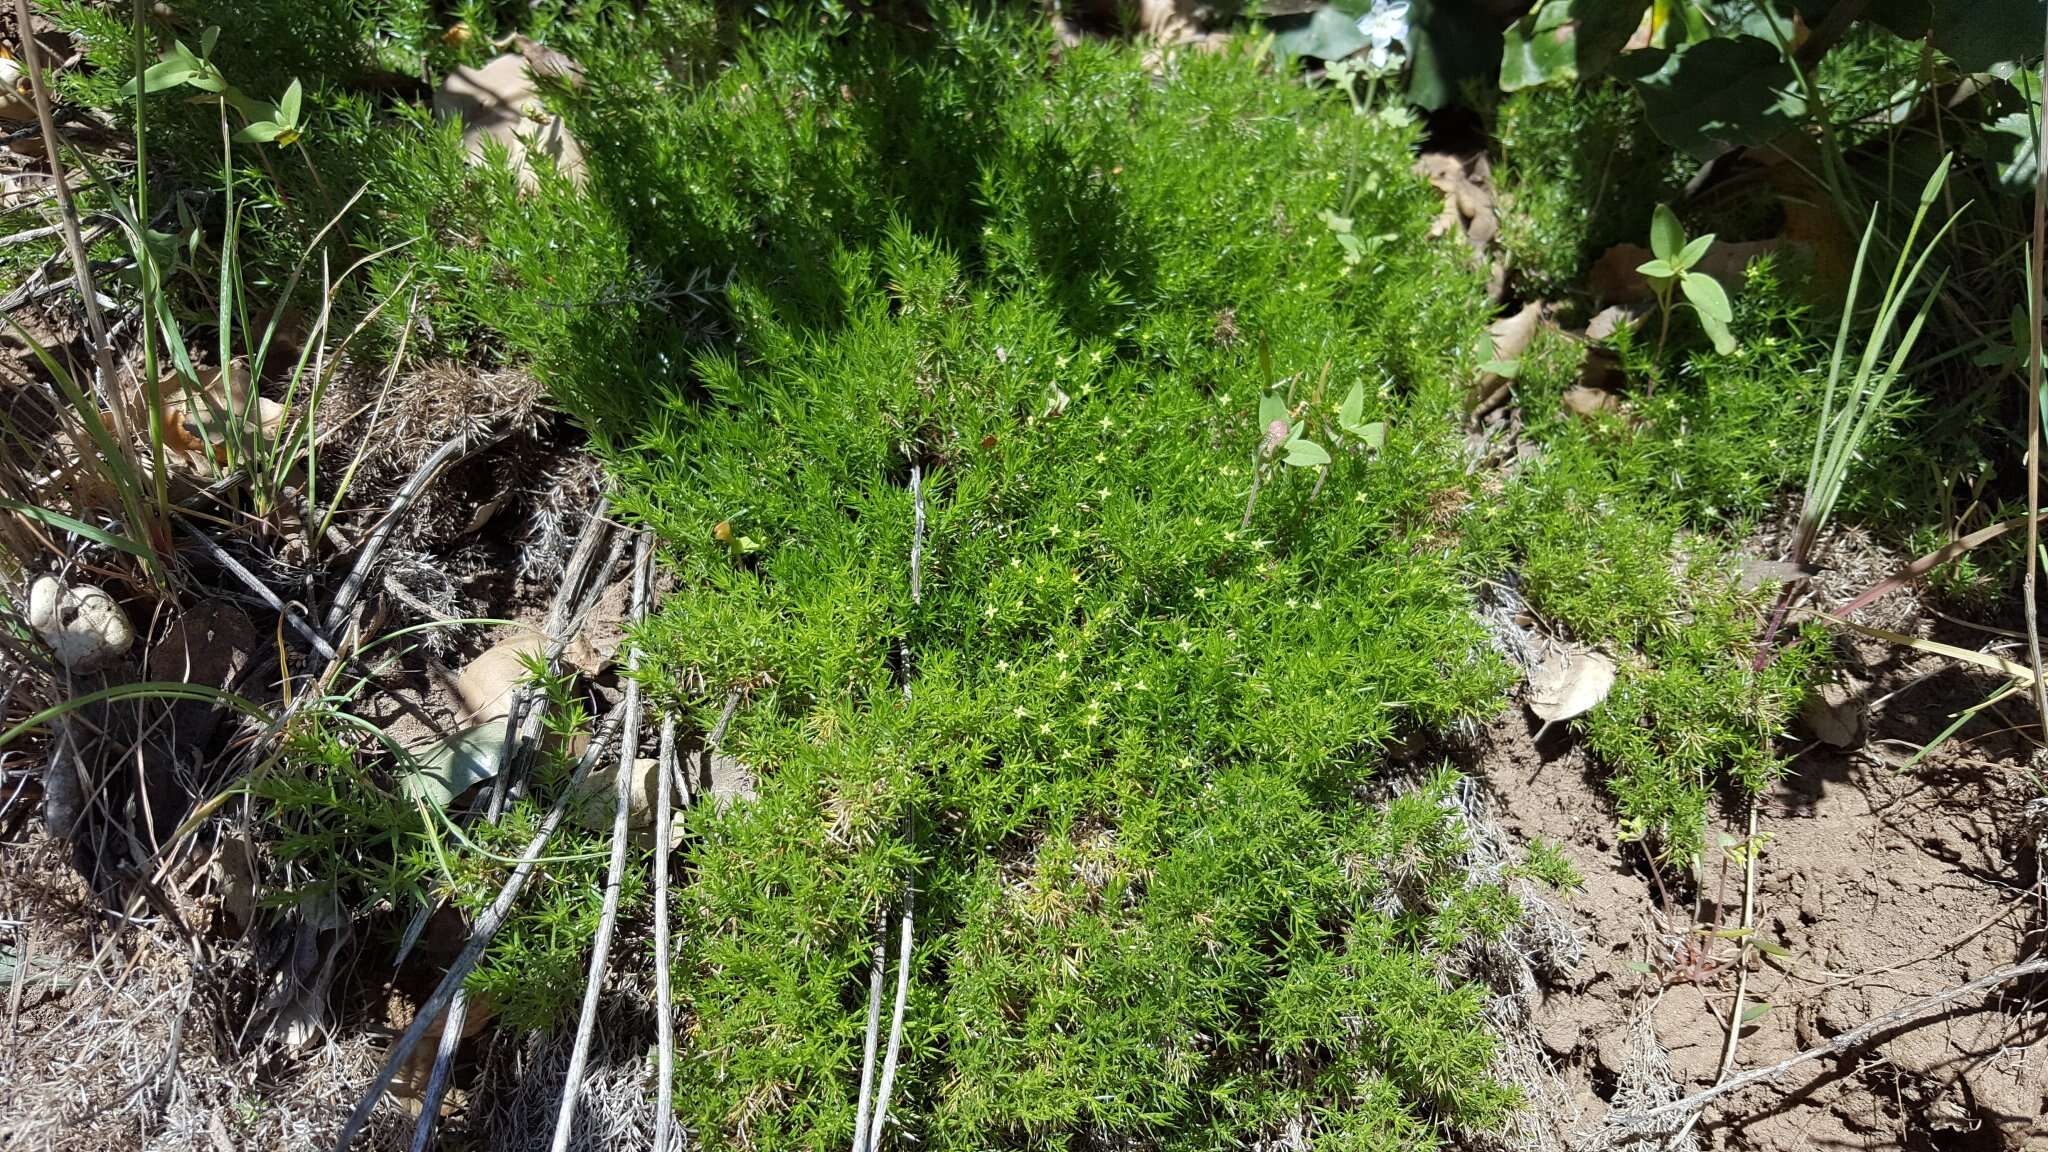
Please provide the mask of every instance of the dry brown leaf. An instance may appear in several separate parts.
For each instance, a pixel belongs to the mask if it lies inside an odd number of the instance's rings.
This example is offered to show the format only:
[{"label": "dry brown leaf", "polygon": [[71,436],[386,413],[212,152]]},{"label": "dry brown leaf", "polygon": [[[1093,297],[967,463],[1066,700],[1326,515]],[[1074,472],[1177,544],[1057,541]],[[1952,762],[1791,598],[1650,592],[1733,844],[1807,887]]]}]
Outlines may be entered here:
[{"label": "dry brown leaf", "polygon": [[1617,304],[1608,306],[1595,315],[1588,324],[1585,334],[1587,340],[1596,343],[1604,342],[1625,328],[1632,330],[1639,328],[1649,315],[1649,308]]},{"label": "dry brown leaf", "polygon": [[529,661],[543,655],[547,647],[545,637],[539,630],[523,628],[487,649],[463,668],[456,678],[456,690],[465,710],[459,725],[471,726],[505,718],[510,713],[516,689],[526,680]]},{"label": "dry brown leaf", "polygon": [[217,369],[204,369],[196,386],[185,384],[174,372],[159,382],[165,446],[189,469],[203,472],[209,449],[215,464],[227,461],[230,441],[227,421],[245,419],[244,413],[254,415],[256,427],[265,440],[274,442],[283,432],[287,413],[283,405],[266,397],[251,394],[254,386],[247,365],[239,360],[231,364],[225,376]]},{"label": "dry brown leaf", "polygon": [[[1488,328],[1493,362],[1519,361],[1532,343],[1544,312],[1544,305],[1540,302],[1532,302],[1513,315],[1504,317],[1493,322]],[[1505,399],[1512,382],[1510,378],[1491,371],[1483,371],[1468,395],[1473,412],[1487,411]]]},{"label": "dry brown leaf", "polygon": [[1574,384],[1563,393],[1561,401],[1563,409],[1583,418],[1590,418],[1602,413],[1611,413],[1620,411],[1620,399],[1615,393],[1605,389],[1581,384]]},{"label": "dry brown leaf", "polygon": [[1482,255],[1499,233],[1499,221],[1490,179],[1490,162],[1483,152],[1463,153],[1423,152],[1417,161],[1414,169],[1444,195],[1444,210],[1430,230],[1432,237],[1446,235],[1455,230],[1464,237],[1475,253]]},{"label": "dry brown leaf", "polygon": [[479,69],[461,67],[451,72],[434,97],[434,112],[441,119],[459,119],[463,125],[463,144],[472,163],[485,163],[492,141],[502,146],[523,193],[537,190],[539,182],[528,156],[536,152],[551,158],[560,173],[581,190],[586,176],[580,147],[561,118],[547,112],[532,74],[533,66],[525,55],[508,53],[495,58]]},{"label": "dry brown leaf", "polygon": [[1804,727],[1821,743],[1837,748],[1851,748],[1861,745],[1866,737],[1868,709],[1861,693],[1850,685],[1837,682],[1822,685],[1809,692],[1801,703],[1799,717]]},{"label": "dry brown leaf", "polygon": [[1544,722],[1544,727],[1581,716],[1604,701],[1614,684],[1617,670],[1613,662],[1605,656],[1592,650],[1568,648],[1554,653],[1529,673],[1526,703],[1532,713]]}]

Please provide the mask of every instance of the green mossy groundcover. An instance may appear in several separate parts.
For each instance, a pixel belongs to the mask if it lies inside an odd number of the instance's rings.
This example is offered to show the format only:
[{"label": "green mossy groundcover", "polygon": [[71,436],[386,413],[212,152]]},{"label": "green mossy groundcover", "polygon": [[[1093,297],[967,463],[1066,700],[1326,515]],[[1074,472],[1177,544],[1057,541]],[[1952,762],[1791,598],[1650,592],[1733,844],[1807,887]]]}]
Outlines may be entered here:
[{"label": "green mossy groundcover", "polygon": [[[1452,975],[1460,945],[1506,932],[1518,910],[1504,890],[1471,882],[1447,775],[1395,787],[1382,766],[1390,743],[1496,707],[1508,678],[1471,613],[1452,384],[1488,313],[1462,251],[1426,236],[1437,206],[1409,170],[1414,128],[1280,79],[1251,44],[1146,70],[1136,51],[1091,45],[1060,52],[1036,21],[1012,27],[941,9],[926,34],[865,20],[829,33],[761,31],[717,77],[683,94],[613,75],[605,115],[590,115],[595,188],[617,203],[637,253],[671,273],[720,257],[731,262],[729,333],[589,409],[634,415],[616,451],[626,506],[657,531],[678,581],[646,635],[662,690],[707,726],[730,688],[746,689],[727,744],[758,780],[752,802],[697,808],[678,907],[679,1107],[706,1147],[832,1148],[852,1135],[870,964],[908,885],[919,894],[904,1055],[891,1117],[928,1147],[974,1149],[1086,1142],[1184,1148],[1240,1147],[1294,1125],[1325,1147],[1425,1148],[1451,1128],[1495,1125],[1516,1097],[1492,1076],[1481,989]],[[1269,381],[1332,449],[1327,475],[1275,468],[1242,529]],[[1377,452],[1326,430],[1352,384],[1391,430]],[[915,473],[924,506],[920,601],[911,596]]]}]

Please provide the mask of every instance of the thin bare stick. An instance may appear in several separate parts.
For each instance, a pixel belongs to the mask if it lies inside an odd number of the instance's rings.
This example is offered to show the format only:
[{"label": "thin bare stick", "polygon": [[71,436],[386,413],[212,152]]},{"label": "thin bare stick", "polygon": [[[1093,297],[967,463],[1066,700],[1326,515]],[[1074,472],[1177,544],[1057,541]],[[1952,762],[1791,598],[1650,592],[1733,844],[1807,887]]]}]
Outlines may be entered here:
[{"label": "thin bare stick", "polygon": [[[580,585],[598,542],[610,530],[605,514],[608,509],[608,498],[600,495],[574,546],[547,616],[544,631],[551,641],[549,661],[551,667],[560,654],[551,642],[562,634],[561,629],[581,591]],[[537,730],[539,717],[528,717],[534,709],[534,695],[530,685],[523,683],[516,690],[506,717],[506,753],[494,780],[487,808],[487,818],[494,821],[500,816],[508,799],[513,765],[523,747],[525,732]]]},{"label": "thin bare stick", "polygon": [[[897,965],[897,981],[890,1028],[872,1122],[862,1152],[871,1152],[880,1145],[899,1061],[906,1013],[912,954],[915,895],[914,875],[905,885]],[[921,564],[925,517],[921,467],[913,462],[910,481],[914,510],[913,537],[909,561],[912,605],[921,605]],[[906,706],[912,699],[907,639],[901,642],[903,683],[902,692]]]},{"label": "thin bare stick", "polygon": [[506,922],[550,841],[567,814],[572,798],[619,728],[624,709],[609,714],[593,734],[568,783],[527,846],[492,906],[478,919],[465,946],[403,1034],[394,1043],[384,1065],[348,1119],[333,1146],[336,1152],[343,1152],[360,1133],[397,1072],[435,1019],[444,1011],[493,938]]},{"label": "thin bare stick", "polygon": [[[2024,583],[2024,615],[2037,716],[2048,736],[2048,676],[2044,676],[2036,597],[2039,567],[2040,465],[2042,442],[2043,332],[2042,265],[2048,257],[2048,149],[2041,144],[2048,136],[2048,105],[2044,105],[2036,126],[2036,181],[2032,243],[2028,267],[2030,328],[2027,409],[2027,550]],[[2048,57],[2043,57],[2042,76],[2048,79]],[[2048,27],[2044,27],[2044,44],[2048,44]]]},{"label": "thin bare stick", "polygon": [[906,885],[901,922],[896,990],[890,1032],[866,1152],[871,1152],[880,1146],[899,1060],[905,1020],[911,965],[915,895],[915,881]]},{"label": "thin bare stick", "polygon": [[881,1003],[887,956],[885,936],[877,940],[872,961],[861,1080],[857,1101],[856,1128],[852,1152],[865,1152],[869,1145],[870,1111],[876,1059],[878,1050]]},{"label": "thin bare stick", "polygon": [[448,1008],[437,1048],[436,1056],[422,1100],[421,1110],[410,1148],[411,1152],[427,1152],[441,1101],[445,1093],[455,1057],[460,1047],[468,1009],[466,988],[459,986]]},{"label": "thin bare stick", "polygon": [[1617,1118],[1630,1122],[1639,1122],[1663,1115],[1697,1110],[1718,1099],[1779,1076],[1802,1064],[1852,1049],[1882,1033],[1916,1023],[1940,1013],[1951,1004],[2007,982],[2042,973],[2048,973],[2048,955],[1994,971],[1976,979],[1888,1012],[1837,1036],[1825,1045],[1810,1049],[1768,1067],[1751,1070],[1696,1094]]},{"label": "thin bare stick", "polygon": [[495,443],[509,435],[509,429],[501,428],[472,439],[467,433],[459,434],[441,445],[424,461],[394,498],[363,544],[356,562],[338,590],[324,622],[324,631],[334,635],[346,620],[392,533],[406,512],[430,483],[444,468],[458,459]]},{"label": "thin bare stick", "polygon": [[0,238],[0,248],[37,241],[60,234],[65,229],[62,223],[32,228]]},{"label": "thin bare stick", "polygon": [[[618,915],[629,834],[632,781],[637,759],[641,713],[641,688],[636,676],[639,653],[637,644],[628,648],[626,693],[623,709],[626,716],[620,747],[611,850],[600,924],[595,937],[584,996],[553,1135],[552,1152],[564,1152],[568,1149],[591,1040],[594,1033],[601,990]],[[637,534],[631,611],[635,625],[645,620],[652,565],[651,538],[644,532]]]},{"label": "thin bare stick", "polygon": [[325,636],[303,617],[296,607],[283,601],[279,596],[208,535],[183,517],[176,517],[179,523],[191,538],[195,540],[213,561],[231,574],[283,617],[285,621],[309,643],[317,654],[330,661],[338,658],[336,650]]},{"label": "thin bare stick", "polygon": [[79,219],[63,167],[59,137],[53,120],[52,105],[27,0],[15,0],[19,39],[23,52],[23,64],[32,85],[32,96],[59,207],[60,223],[92,341],[100,401],[111,411],[124,453],[133,449],[134,431],[126,397],[117,394],[115,363],[91,272],[89,256],[80,228]]},{"label": "thin bare stick", "polygon": [[[1752,796],[1749,806],[1744,854],[1745,863],[1742,935],[1738,945],[1736,990],[1730,1014],[1727,1037],[1716,1077],[1716,1084],[1726,1081],[1733,1068],[1742,1028],[1749,971],[1748,955],[1755,928],[1755,893],[1756,889],[1758,804]],[[1680,1146],[1704,1113],[1697,1111],[1690,1114],[1669,1143],[1672,1147]]]},{"label": "thin bare stick", "polygon": [[661,724],[657,768],[657,797],[654,828],[654,927],[658,1033],[657,1106],[653,1144],[654,1152],[670,1152],[673,1100],[674,1047],[672,994],[670,965],[669,894],[670,827],[673,785],[672,773],[677,759],[675,746],[676,722],[673,715],[665,716]]}]

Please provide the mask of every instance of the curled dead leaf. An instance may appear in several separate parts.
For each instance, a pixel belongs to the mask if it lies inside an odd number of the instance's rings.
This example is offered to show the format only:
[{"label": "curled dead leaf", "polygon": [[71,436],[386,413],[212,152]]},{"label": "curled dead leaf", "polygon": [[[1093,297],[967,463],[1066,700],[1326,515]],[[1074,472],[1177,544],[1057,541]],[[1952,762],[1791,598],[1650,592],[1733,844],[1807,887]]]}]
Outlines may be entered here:
[{"label": "curled dead leaf", "polygon": [[1868,709],[1861,692],[1852,685],[1836,682],[1821,685],[1807,693],[1800,706],[1799,719],[1806,730],[1822,743],[1835,748],[1851,748],[1861,745],[1866,737],[1868,726]]},{"label": "curled dead leaf", "polygon": [[[251,374],[245,362],[236,360],[225,374],[217,369],[203,370],[197,383],[185,381],[175,373],[168,374],[158,383],[165,447],[192,471],[204,471],[209,457],[216,464],[227,462],[231,445],[237,437],[245,443],[256,438],[246,430],[252,428],[266,442],[273,442],[283,433],[287,414],[284,405],[255,393]],[[231,436],[232,428],[245,430]]]},{"label": "curled dead leaf", "polygon": [[1487,411],[1505,400],[1512,382],[1510,365],[1517,365],[1532,343],[1544,313],[1543,302],[1531,302],[1514,314],[1494,321],[1488,329],[1492,358],[1482,370],[1468,397],[1470,408],[1474,413]]},{"label": "curled dead leaf", "polygon": [[473,725],[502,720],[509,714],[516,690],[525,680],[530,661],[546,653],[545,635],[535,629],[521,629],[487,649],[463,668],[456,678],[456,690],[465,710],[462,723]]},{"label": "curled dead leaf", "polygon": [[1544,722],[1545,730],[1551,724],[1572,719],[1585,714],[1604,701],[1615,683],[1617,671],[1613,662],[1603,654],[1587,649],[1567,648],[1553,653],[1529,673],[1526,703],[1531,712]]},{"label": "curled dead leaf", "polygon": [[434,112],[441,119],[458,119],[463,125],[463,145],[472,164],[486,163],[492,143],[502,147],[522,192],[531,193],[540,186],[530,158],[535,153],[547,156],[575,188],[582,189],[586,176],[580,147],[562,119],[546,110],[533,75],[534,66],[525,55],[509,53],[496,57],[480,68],[458,68],[451,72],[434,96]]}]

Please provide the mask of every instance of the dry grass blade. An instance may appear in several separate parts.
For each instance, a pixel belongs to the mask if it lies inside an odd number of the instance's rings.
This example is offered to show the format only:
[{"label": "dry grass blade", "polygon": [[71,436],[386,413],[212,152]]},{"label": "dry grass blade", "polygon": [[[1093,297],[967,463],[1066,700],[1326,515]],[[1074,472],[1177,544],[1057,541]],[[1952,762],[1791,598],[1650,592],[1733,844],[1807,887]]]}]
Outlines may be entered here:
[{"label": "dry grass blade", "polygon": [[654,826],[654,923],[658,1045],[657,1104],[653,1145],[655,1152],[670,1152],[672,1137],[674,1054],[673,1000],[670,971],[669,889],[670,826],[674,788],[676,720],[668,715],[661,724],[657,771],[657,801]]},{"label": "dry grass blade", "polygon": [[112,413],[123,451],[131,449],[135,440],[128,397],[118,394],[115,361],[91,272],[90,259],[63,165],[48,86],[27,0],[15,0],[18,36],[23,52],[23,63],[32,87],[33,101],[58,204],[65,245],[75,276],[92,342],[101,401]]},{"label": "dry grass blade", "polygon": [[[639,654],[637,644],[628,650],[624,730],[621,738],[609,867],[603,895],[603,910],[593,948],[579,1022],[563,1088],[552,1144],[553,1152],[565,1152],[569,1146],[611,944],[616,929],[628,841],[633,770],[637,757],[642,694],[636,674]],[[644,622],[651,580],[652,551],[649,537],[643,532],[636,537],[631,619],[636,626]]]},{"label": "dry grass blade", "polygon": [[479,918],[464,947],[404,1033],[394,1043],[384,1065],[344,1125],[333,1146],[336,1152],[345,1151],[362,1130],[402,1065],[452,999],[508,917],[536,869],[547,846],[570,810],[571,800],[619,728],[622,710],[605,717],[578,761],[568,783],[523,852],[492,906]]},{"label": "dry grass blade", "polygon": [[[2024,615],[2037,716],[2048,737],[2048,676],[2044,676],[2036,597],[2039,567],[2040,459],[2042,444],[2043,332],[2042,266],[2048,255],[2048,151],[2041,146],[2048,137],[2048,104],[2044,104],[2035,126],[2036,181],[2033,218],[2033,235],[2028,266],[2028,287],[2030,327],[2027,408],[2027,542],[2024,587]],[[2041,76],[2048,79],[2048,57],[2044,57]],[[2044,44],[2048,44],[2048,28],[2044,28]]]}]

